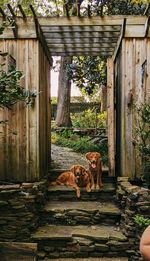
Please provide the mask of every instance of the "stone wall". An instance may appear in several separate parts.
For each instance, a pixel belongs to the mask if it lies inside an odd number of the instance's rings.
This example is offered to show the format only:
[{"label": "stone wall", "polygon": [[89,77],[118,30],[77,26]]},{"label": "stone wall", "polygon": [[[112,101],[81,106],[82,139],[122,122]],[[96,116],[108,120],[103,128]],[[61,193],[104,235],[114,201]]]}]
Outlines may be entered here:
[{"label": "stone wall", "polygon": [[120,227],[125,236],[127,236],[129,242],[133,247],[133,248],[127,251],[129,256],[129,261],[139,261],[143,260],[143,259],[140,254],[139,249],[139,244],[141,235],[143,231],[143,228],[140,229],[135,223],[133,218],[137,215],[141,216],[145,218],[150,218],[150,190],[137,186],[133,185],[129,182],[129,178],[125,177],[119,177],[117,181],[117,199],[119,200],[122,211],[121,219],[120,223]]},{"label": "stone wall", "polygon": [[30,242],[30,237],[32,232],[39,226],[40,222],[40,211],[46,201],[47,181],[40,181],[42,182],[30,183],[26,183],[11,185],[0,185],[0,241],[4,242],[11,241],[26,242]]}]

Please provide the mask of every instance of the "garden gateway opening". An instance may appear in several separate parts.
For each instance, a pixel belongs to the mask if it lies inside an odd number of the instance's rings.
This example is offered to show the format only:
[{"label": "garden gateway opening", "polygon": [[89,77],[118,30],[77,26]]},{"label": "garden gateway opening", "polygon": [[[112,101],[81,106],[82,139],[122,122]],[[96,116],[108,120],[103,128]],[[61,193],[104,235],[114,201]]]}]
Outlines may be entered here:
[{"label": "garden gateway opening", "polygon": [[[78,16],[70,17],[66,10],[66,17],[37,17],[32,6],[30,6],[33,16],[27,17],[19,5],[21,16],[16,16],[12,9],[10,9],[15,22],[13,28],[7,28],[0,37],[0,50],[3,52],[8,52],[15,61],[17,68],[23,72],[24,76],[22,80],[22,84],[26,90],[35,91],[40,94],[35,99],[33,108],[25,108],[22,103],[18,104],[10,111],[0,109],[1,120],[6,119],[9,121],[9,126],[1,126],[4,135],[1,142],[0,163],[0,180],[23,181],[33,181],[40,180],[48,171],[50,159],[50,71],[52,64],[52,56],[93,55],[93,56],[100,55],[107,57],[107,86],[108,92],[107,96],[108,126],[108,146],[109,168],[109,175],[114,176],[118,173],[123,176],[133,177],[137,170],[135,150],[132,141],[132,129],[134,122],[134,110],[132,106],[132,100],[128,100],[132,91],[132,96],[137,103],[148,99],[150,87],[150,74],[148,73],[150,69],[149,59],[150,55],[150,42],[149,19],[146,15],[142,16],[98,16],[92,17],[90,10],[87,17],[81,17],[78,9]],[[17,135],[8,134],[8,128],[14,129],[14,126],[17,132]],[[5,13],[1,9],[1,15],[0,22],[2,23],[6,17]]]}]

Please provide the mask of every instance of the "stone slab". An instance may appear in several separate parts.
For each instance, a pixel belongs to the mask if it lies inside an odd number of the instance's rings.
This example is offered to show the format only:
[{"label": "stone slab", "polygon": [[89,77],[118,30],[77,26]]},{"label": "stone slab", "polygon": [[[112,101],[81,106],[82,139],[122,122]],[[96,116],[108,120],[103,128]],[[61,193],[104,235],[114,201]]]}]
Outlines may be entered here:
[{"label": "stone slab", "polygon": [[122,242],[124,242],[128,239],[119,231],[116,230],[118,229],[114,226],[86,226],[82,225],[78,226],[62,226],[56,225],[58,226],[50,225],[46,225],[46,226],[38,228],[36,232],[32,235],[32,239],[36,241],[45,240],[66,240],[66,241],[70,240],[75,237],[81,237],[94,240],[103,241],[114,240]]},{"label": "stone slab", "polygon": [[49,212],[51,212],[60,211],[61,213],[67,211],[74,210],[85,211],[83,212],[93,213],[93,214],[98,211],[98,212],[102,214],[120,215],[121,213],[119,209],[115,204],[107,202],[101,203],[103,202],[92,202],[92,205],[90,201],[73,201],[75,202],[66,201],[62,202],[60,201],[58,202],[51,202],[47,204],[44,208],[44,211]]},{"label": "stone slab", "polygon": [[50,259],[44,259],[44,261],[128,261],[128,258],[124,257],[120,257],[116,258],[115,257],[109,258],[101,257],[103,258],[92,258],[88,257],[90,258],[67,258],[66,260],[66,258]]}]

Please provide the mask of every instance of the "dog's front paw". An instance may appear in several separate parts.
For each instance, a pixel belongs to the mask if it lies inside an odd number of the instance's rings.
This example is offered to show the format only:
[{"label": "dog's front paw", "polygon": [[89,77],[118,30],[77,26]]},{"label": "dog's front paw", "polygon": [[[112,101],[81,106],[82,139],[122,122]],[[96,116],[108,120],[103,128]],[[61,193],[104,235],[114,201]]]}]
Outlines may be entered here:
[{"label": "dog's front paw", "polygon": [[91,190],[94,191],[95,190],[95,186],[93,185],[92,184]]},{"label": "dog's front paw", "polygon": [[100,190],[100,186],[98,185],[96,185],[96,190]]},{"label": "dog's front paw", "polygon": [[89,192],[87,193],[91,192],[91,188],[89,186],[87,189],[86,187],[86,192]]},{"label": "dog's front paw", "polygon": [[80,191],[77,191],[77,197],[80,198]]}]

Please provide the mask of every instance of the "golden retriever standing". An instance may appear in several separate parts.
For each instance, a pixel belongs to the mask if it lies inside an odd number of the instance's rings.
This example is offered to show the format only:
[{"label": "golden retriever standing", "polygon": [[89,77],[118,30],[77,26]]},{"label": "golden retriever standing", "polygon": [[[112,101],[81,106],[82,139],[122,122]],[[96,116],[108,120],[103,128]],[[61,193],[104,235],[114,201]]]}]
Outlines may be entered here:
[{"label": "golden retriever standing", "polygon": [[95,179],[96,181],[96,189],[101,189],[99,188],[103,186],[102,183],[102,165],[100,157],[101,157],[100,153],[96,152],[87,152],[85,156],[89,163],[89,170],[91,173],[91,189],[94,190],[95,188]]}]

